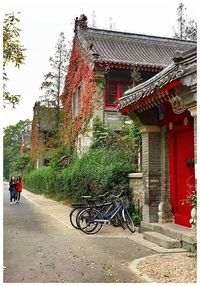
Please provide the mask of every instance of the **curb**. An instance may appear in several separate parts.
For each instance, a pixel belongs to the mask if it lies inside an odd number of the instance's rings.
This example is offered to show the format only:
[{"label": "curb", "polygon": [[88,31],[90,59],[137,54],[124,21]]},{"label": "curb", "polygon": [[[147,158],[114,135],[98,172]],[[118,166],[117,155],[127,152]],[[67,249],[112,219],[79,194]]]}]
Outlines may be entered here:
[{"label": "curb", "polygon": [[138,264],[143,261],[149,258],[162,255],[164,254],[153,254],[155,255],[151,255],[140,258],[133,261],[128,265],[130,266],[128,266],[131,271],[139,278],[146,281],[147,283],[151,283],[156,281],[154,280],[152,280],[148,275],[144,274],[142,274],[142,273],[138,268]]}]

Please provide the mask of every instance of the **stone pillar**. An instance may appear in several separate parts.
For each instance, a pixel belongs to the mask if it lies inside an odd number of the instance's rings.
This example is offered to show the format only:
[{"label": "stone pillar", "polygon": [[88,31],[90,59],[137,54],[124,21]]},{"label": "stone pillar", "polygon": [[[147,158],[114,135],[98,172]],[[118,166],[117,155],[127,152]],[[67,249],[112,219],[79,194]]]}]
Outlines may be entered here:
[{"label": "stone pillar", "polygon": [[36,167],[37,169],[44,166],[44,158],[43,154],[39,153],[38,154],[36,161]]},{"label": "stone pillar", "polygon": [[[195,190],[197,190],[197,167],[196,169],[197,163],[197,106],[192,107],[187,109],[189,110],[191,115],[194,119],[194,153],[195,171]],[[192,225],[192,229],[196,231],[197,221],[197,212],[196,207],[193,207],[191,211],[191,218],[190,222]]]},{"label": "stone pillar", "polygon": [[143,182],[143,174],[141,173],[131,173],[128,175],[129,181],[129,185],[132,192],[132,200],[135,206],[139,206],[138,205],[142,208],[143,208],[144,202]]},{"label": "stone pillar", "polygon": [[105,83],[104,70],[100,71],[96,71],[95,82],[95,90],[93,95],[93,99],[94,109],[93,118],[99,117],[103,123],[104,121],[104,101]]},{"label": "stone pillar", "polygon": [[158,206],[160,202],[161,198],[161,167],[160,169],[161,163],[161,139],[160,128],[156,126],[148,126],[144,125],[140,127],[140,131],[142,136],[142,167],[143,179],[144,195],[143,218],[143,222],[158,222]]},{"label": "stone pillar", "polygon": [[162,126],[161,131],[161,201],[158,207],[158,222],[161,223],[173,222],[172,206],[169,200],[170,196],[169,181],[169,160],[168,139],[168,135],[167,128]]}]

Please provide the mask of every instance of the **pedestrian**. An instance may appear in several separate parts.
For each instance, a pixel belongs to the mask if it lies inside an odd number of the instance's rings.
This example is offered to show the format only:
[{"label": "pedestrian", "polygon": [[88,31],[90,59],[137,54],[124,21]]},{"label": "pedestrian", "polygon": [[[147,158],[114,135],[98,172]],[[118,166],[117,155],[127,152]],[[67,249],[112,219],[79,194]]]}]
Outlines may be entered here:
[{"label": "pedestrian", "polygon": [[[12,177],[10,181],[9,187],[10,195],[10,204],[15,204],[16,202],[17,186],[17,185],[16,181],[14,177]],[[14,203],[13,201],[14,199]]]},{"label": "pedestrian", "polygon": [[21,176],[18,176],[17,179],[17,203],[19,203],[20,199],[20,195],[22,191],[22,180]]}]

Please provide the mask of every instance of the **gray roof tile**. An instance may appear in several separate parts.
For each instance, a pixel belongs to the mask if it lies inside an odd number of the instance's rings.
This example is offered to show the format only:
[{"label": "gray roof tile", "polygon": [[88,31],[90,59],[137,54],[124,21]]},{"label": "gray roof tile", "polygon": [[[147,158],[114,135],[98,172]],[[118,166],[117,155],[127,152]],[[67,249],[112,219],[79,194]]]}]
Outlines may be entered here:
[{"label": "gray roof tile", "polygon": [[196,72],[197,58],[197,53],[196,48],[193,48],[179,55],[179,56],[172,59],[173,63],[172,63],[167,67],[153,77],[146,81],[126,91],[124,96],[119,99],[119,104],[117,108],[119,110],[126,108],[146,97],[147,97],[153,93],[157,90],[160,89],[167,84],[186,75],[191,72],[195,70]]},{"label": "gray roof tile", "polygon": [[91,28],[79,28],[78,31],[77,36],[82,45],[88,53],[89,49],[92,43],[92,52],[99,54],[98,62],[103,62],[125,64],[133,65],[137,66],[147,66],[164,68],[165,67],[172,63],[172,58],[177,50],[186,51],[190,49],[196,45],[196,42],[190,41],[179,40],[170,38],[160,37],[129,33],[106,30],[103,30]]}]

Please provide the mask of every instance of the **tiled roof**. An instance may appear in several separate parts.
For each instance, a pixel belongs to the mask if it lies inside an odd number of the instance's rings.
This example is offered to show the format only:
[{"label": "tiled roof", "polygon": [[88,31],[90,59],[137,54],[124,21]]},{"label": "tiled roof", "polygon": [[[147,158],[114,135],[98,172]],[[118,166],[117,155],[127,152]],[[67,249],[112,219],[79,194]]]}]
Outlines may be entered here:
[{"label": "tiled roof", "polygon": [[138,101],[147,97],[171,82],[184,76],[196,70],[197,60],[197,54],[196,47],[184,53],[177,53],[173,59],[173,63],[157,74],[153,77],[146,81],[133,88],[126,91],[124,96],[119,99],[119,104],[117,110],[121,110],[128,107],[132,105]]},{"label": "tiled roof", "polygon": [[96,57],[97,62],[126,64],[135,66],[156,67],[164,68],[165,67],[172,63],[172,58],[176,50],[186,51],[190,49],[196,45],[196,43],[192,41],[187,41],[174,39],[170,38],[160,37],[129,33],[106,30],[97,29],[91,28],[79,28],[77,32],[77,36],[81,44],[85,50],[91,54],[95,54],[99,55],[98,60]]}]

